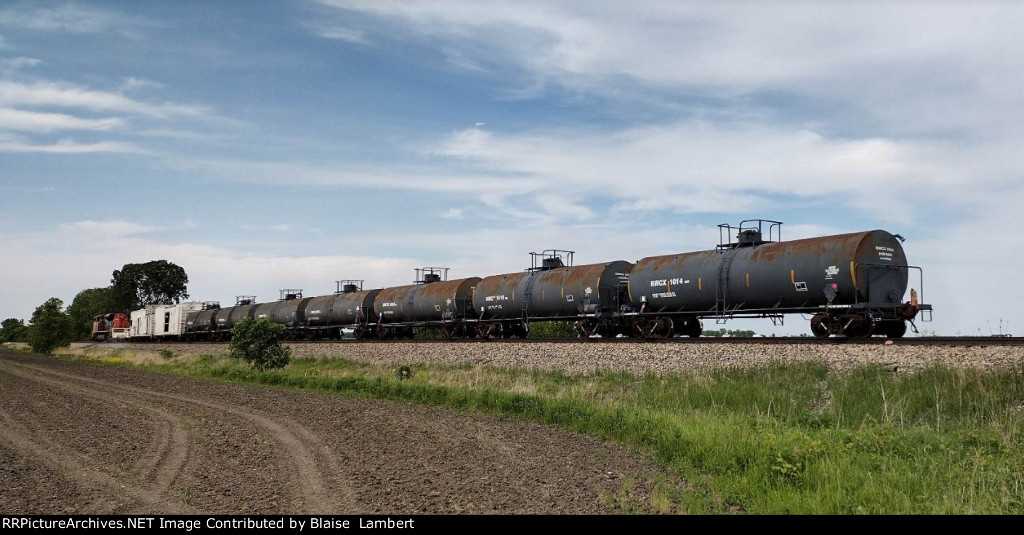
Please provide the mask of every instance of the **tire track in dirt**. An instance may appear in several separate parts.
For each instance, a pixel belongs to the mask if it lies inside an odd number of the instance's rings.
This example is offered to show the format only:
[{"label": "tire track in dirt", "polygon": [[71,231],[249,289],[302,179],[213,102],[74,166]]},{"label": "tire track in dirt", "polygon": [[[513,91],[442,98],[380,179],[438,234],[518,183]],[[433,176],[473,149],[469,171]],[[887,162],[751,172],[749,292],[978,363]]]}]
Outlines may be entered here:
[{"label": "tire track in dirt", "polygon": [[[240,406],[230,405],[183,395],[149,390],[67,373],[29,364],[5,361],[14,366],[101,388],[109,392],[122,392],[150,398],[159,398],[197,405],[236,416],[252,422],[268,431],[287,453],[286,460],[294,465],[296,478],[303,498],[302,503],[296,504],[296,513],[311,513],[329,511],[340,513],[355,511],[356,507],[353,490],[346,485],[333,493],[324,477],[324,471],[320,465],[325,464],[328,473],[339,474],[345,473],[334,459],[328,447],[309,431],[294,423],[283,424],[267,416]],[[335,478],[338,484],[343,484]]]},{"label": "tire track in dirt", "polygon": [[149,404],[141,404],[136,400],[102,391],[80,387],[67,382],[43,377],[39,374],[6,366],[1,371],[28,380],[52,386],[62,390],[117,406],[119,402],[129,402],[137,405],[160,419],[164,425],[158,426],[155,446],[137,465],[141,481],[153,481],[147,487],[149,491],[158,495],[167,494],[187,461],[189,452],[189,438],[184,428],[184,420],[179,416]]},{"label": "tire track in dirt", "polygon": [[[43,463],[69,478],[77,485],[87,488],[105,488],[111,495],[128,498],[143,503],[151,512],[167,514],[181,514],[189,512],[182,504],[168,500],[161,494],[145,489],[132,488],[94,466],[78,454],[34,440],[30,431],[20,424],[6,411],[0,408],[0,441],[20,452]],[[98,502],[91,506],[98,506]]]}]

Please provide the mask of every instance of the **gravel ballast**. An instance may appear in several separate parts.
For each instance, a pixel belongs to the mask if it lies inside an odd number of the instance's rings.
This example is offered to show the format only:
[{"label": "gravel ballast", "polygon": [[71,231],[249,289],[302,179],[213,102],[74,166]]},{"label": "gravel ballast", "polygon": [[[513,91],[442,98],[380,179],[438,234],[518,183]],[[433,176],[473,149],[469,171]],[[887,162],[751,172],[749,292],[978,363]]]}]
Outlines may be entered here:
[{"label": "gravel ballast", "polygon": [[[635,373],[667,373],[724,366],[747,367],[761,365],[771,361],[780,362],[819,361],[840,372],[860,365],[871,364],[893,366],[900,371],[915,370],[937,361],[953,367],[973,367],[983,369],[1007,369],[1023,364],[1024,348],[1009,346],[948,346],[839,344],[833,345],[748,343],[684,344],[562,343],[527,343],[462,342],[458,343],[304,343],[290,344],[294,357],[335,358],[388,365],[429,364],[467,364],[557,370],[570,374],[581,374],[596,371],[627,371]],[[229,352],[226,344],[195,343],[190,344],[104,344],[93,346],[156,352],[165,348],[180,356],[221,355]]]}]

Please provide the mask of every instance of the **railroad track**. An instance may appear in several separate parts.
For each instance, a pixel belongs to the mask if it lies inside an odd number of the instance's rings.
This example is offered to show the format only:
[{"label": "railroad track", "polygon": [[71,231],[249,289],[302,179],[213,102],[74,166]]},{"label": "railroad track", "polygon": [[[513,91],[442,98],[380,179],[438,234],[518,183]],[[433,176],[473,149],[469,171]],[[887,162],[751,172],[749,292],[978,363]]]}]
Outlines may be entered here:
[{"label": "railroad track", "polygon": [[[1024,337],[907,337],[899,339],[891,339],[880,337],[858,338],[833,337],[822,339],[809,336],[805,337],[777,337],[723,338],[708,337],[694,338],[683,337],[638,339],[633,338],[508,338],[483,340],[479,339],[393,339],[381,340],[377,339],[361,340],[348,339],[342,340],[291,340],[286,343],[299,345],[306,344],[427,344],[450,343],[513,344],[557,343],[568,344],[593,344],[600,343],[623,344],[787,344],[814,345],[884,345],[888,344],[904,346],[961,346],[965,347],[988,346],[998,347],[1013,346],[1024,346]],[[202,343],[227,345],[229,342],[178,342],[159,340],[153,344],[181,344]]]}]

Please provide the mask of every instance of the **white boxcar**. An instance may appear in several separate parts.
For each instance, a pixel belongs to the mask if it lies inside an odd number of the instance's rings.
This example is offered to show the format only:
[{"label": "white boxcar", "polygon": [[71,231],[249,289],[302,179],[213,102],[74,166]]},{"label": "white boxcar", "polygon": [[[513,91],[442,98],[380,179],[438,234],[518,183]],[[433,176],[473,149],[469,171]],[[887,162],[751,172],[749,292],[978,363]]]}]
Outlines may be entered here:
[{"label": "white boxcar", "polygon": [[183,303],[168,305],[156,305],[150,320],[151,326],[150,336],[158,337],[178,337],[184,333],[186,320],[187,316],[190,312],[202,310],[202,302],[185,302]]},{"label": "white boxcar", "polygon": [[153,336],[153,317],[156,306],[146,306],[148,307],[131,312],[130,316],[131,322],[130,337],[142,339]]}]

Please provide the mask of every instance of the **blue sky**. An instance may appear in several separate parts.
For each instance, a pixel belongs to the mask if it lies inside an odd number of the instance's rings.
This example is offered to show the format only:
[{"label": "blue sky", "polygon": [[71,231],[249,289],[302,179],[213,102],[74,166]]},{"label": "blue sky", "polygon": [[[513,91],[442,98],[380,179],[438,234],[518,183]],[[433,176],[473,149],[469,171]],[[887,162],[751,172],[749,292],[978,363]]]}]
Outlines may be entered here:
[{"label": "blue sky", "polygon": [[[1014,3],[872,2],[408,2],[323,0],[304,2],[0,2],[0,276],[0,317],[26,317],[50,295],[70,301],[79,290],[108,284],[111,271],[126,263],[165,258],[187,268],[193,298],[229,302],[242,293],[273,300],[279,288],[305,288],[307,296],[334,291],[333,280],[358,277],[374,287],[408,283],[416,266],[445,265],[458,277],[517,271],[528,264],[528,251],[550,248],[575,249],[577,264],[710,248],[718,242],[717,224],[755,217],[783,220],[785,239],[879,228],[904,235],[910,261],[926,268],[925,295],[938,308],[930,331],[984,335],[1003,327],[1022,335],[1019,280],[1024,126],[1024,7]],[[804,332],[806,322],[792,317],[783,328],[744,323],[762,332]]]}]

